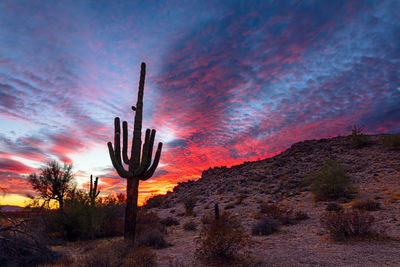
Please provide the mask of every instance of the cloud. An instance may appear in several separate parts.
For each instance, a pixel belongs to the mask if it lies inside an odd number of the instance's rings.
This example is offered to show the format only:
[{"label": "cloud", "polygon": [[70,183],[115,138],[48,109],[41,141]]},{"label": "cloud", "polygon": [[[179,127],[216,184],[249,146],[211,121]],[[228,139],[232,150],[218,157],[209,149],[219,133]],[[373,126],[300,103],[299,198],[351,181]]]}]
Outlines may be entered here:
[{"label": "cloud", "polygon": [[[157,141],[165,142],[159,169],[151,180],[141,183],[141,193],[147,197],[153,192],[164,192],[178,182],[198,177],[203,170],[213,166],[230,165],[274,155],[297,141],[347,134],[349,124],[364,124],[368,132],[400,132],[398,104],[400,100],[400,41],[398,34],[400,26],[396,11],[400,8],[398,1],[270,1],[250,2],[236,1],[209,3],[192,1],[185,3],[172,2],[167,5],[158,4],[113,2],[106,5],[81,3],[23,4],[17,1],[6,1],[0,5],[0,14],[5,24],[0,26],[1,47],[0,58],[0,122],[7,126],[0,131],[0,159],[6,160],[16,156],[40,162],[52,156],[71,163],[74,154],[85,154],[96,146],[103,146],[106,154],[105,142],[113,140],[113,118],[117,116],[129,122],[131,139],[133,114],[129,107],[136,101],[139,62],[146,61],[148,65],[145,94],[144,128],[149,126],[157,130]],[[101,188],[104,193],[123,192],[126,182],[118,178],[108,161],[103,163]]]}]

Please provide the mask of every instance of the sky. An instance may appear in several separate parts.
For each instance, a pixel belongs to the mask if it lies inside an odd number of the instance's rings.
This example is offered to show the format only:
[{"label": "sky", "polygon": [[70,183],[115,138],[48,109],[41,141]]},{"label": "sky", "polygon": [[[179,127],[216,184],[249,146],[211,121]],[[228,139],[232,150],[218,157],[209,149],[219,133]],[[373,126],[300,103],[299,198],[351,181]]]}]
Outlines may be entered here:
[{"label": "sky", "polygon": [[106,143],[113,140],[113,121],[116,116],[127,121],[132,131],[134,114],[130,107],[136,103],[140,63],[147,62],[147,72],[144,96],[144,113],[143,128],[157,129],[156,142],[164,142],[159,168],[152,178],[140,184],[140,203],[152,195],[166,192],[179,182],[199,178],[202,171],[214,166],[231,166],[276,155],[298,141],[350,134],[350,125],[365,125],[365,133],[400,133],[400,1],[327,1],[100,1],[34,1],[2,0],[0,4],[0,187],[7,188],[8,194],[0,199],[0,204],[25,205],[27,194],[34,194],[26,176],[36,172],[49,160],[72,163],[78,186],[87,188],[90,174],[100,177],[101,196],[124,192],[126,180],[118,177],[111,164]]}]

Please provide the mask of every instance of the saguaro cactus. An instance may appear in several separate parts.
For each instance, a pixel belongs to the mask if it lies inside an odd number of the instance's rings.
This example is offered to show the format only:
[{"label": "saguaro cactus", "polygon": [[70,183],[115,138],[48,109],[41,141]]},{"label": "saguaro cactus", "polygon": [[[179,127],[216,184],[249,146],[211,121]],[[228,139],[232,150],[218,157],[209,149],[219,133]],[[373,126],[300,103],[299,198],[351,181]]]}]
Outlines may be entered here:
[{"label": "saguaro cactus", "polygon": [[97,189],[98,181],[98,177],[95,179],[93,184],[93,178],[91,174],[90,179],[90,188],[89,195],[90,199],[91,207],[94,207],[95,205],[95,198],[99,195],[100,191],[98,190]]},{"label": "saguaro cactus", "polygon": [[214,209],[215,220],[218,220],[219,218],[219,208],[218,201],[216,204],[215,202]]},{"label": "saguaro cactus", "polygon": [[[111,142],[108,142],[108,147],[111,160],[113,165],[120,177],[127,179],[127,202],[125,215],[124,238],[134,243],[135,235],[137,210],[138,192],[139,180],[143,181],[152,177],[158,165],[162,148],[162,143],[160,142],[157,149],[153,163],[151,165],[152,154],[156,130],[147,129],[146,131],[144,144],[142,149],[141,131],[142,127],[143,99],[146,68],[146,64],[142,62],[140,75],[138,95],[136,107],[132,106],[132,110],[135,111],[134,127],[130,157],[128,157],[128,125],[126,121],[123,122],[123,136],[122,159],[121,161],[120,138],[120,120],[117,116],[114,121],[114,149]],[[122,162],[128,165],[128,170],[125,170]]]}]

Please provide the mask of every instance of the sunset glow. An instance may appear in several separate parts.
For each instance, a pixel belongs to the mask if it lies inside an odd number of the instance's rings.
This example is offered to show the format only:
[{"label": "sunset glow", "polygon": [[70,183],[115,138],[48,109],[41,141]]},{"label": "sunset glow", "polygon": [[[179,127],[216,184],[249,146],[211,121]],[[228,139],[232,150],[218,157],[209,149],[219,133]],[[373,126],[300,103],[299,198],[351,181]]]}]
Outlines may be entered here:
[{"label": "sunset glow", "polygon": [[157,130],[155,143],[164,142],[159,168],[152,178],[140,184],[140,203],[152,195],[168,192],[179,182],[199,178],[202,171],[214,166],[230,166],[275,155],[298,141],[350,134],[350,125],[364,125],[366,133],[400,133],[400,1],[150,1],[24,1],[8,0],[0,2],[0,187],[7,189],[7,196],[0,196],[0,205],[24,205],[27,194],[34,194],[26,178],[51,159],[73,164],[78,186],[87,188],[90,174],[100,177],[101,196],[125,192],[126,181],[118,176],[111,164],[106,143],[113,140],[113,121],[116,116],[128,121],[131,139],[134,114],[130,108],[136,102],[140,63],[148,63],[144,99],[143,129],[152,128]]}]

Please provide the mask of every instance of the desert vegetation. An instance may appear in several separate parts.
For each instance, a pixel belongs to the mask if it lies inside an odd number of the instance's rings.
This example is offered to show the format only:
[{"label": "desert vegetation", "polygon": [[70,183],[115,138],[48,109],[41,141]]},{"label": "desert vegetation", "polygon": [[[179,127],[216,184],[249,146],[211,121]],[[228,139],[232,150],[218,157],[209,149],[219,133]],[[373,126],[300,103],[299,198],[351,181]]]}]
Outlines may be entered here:
[{"label": "desert vegetation", "polygon": [[[348,246],[344,254],[349,255],[352,247],[356,250],[371,246],[376,247],[376,241],[384,249],[379,253],[388,253],[400,247],[398,239],[400,231],[398,220],[399,203],[396,197],[400,191],[395,160],[400,158],[395,149],[384,144],[385,136],[369,138],[369,145],[355,150],[348,145],[353,136],[325,141],[316,141],[311,145],[308,141],[294,145],[288,150],[273,158],[262,161],[248,162],[238,166],[210,169],[203,173],[204,177],[199,180],[181,183],[171,192],[148,199],[145,205],[137,209],[134,244],[124,241],[126,202],[126,194],[105,196],[100,194],[101,177],[88,176],[88,187],[76,190],[73,167],[55,162],[50,162],[43,166],[39,174],[31,175],[31,184],[40,197],[25,210],[41,214],[27,218],[1,213],[0,242],[1,249],[0,265],[63,266],[190,266],[256,265],[264,266],[277,263],[295,264],[297,248],[305,254],[305,259],[331,266],[336,264],[324,262],[310,247],[327,247],[334,251],[341,251],[343,243]],[[371,169],[366,165],[359,165],[363,151],[369,156],[372,149],[379,149],[383,156],[378,160],[370,159]],[[318,148],[306,160],[300,162],[301,157],[310,155],[311,147]],[[326,155],[322,154],[326,142],[330,142]],[[379,264],[381,257],[375,257],[374,261]],[[352,162],[351,153],[358,153]],[[381,175],[385,170],[390,170],[385,176]],[[394,180],[387,180],[389,174]],[[359,256],[353,256],[362,261]]]},{"label": "desert vegetation", "polygon": [[311,190],[314,194],[317,200],[335,200],[341,198],[347,198],[351,197],[355,190],[350,179],[347,175],[345,170],[341,164],[333,160],[327,160],[323,165],[320,171],[311,173],[308,178],[309,182],[311,185]]}]

